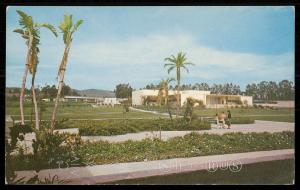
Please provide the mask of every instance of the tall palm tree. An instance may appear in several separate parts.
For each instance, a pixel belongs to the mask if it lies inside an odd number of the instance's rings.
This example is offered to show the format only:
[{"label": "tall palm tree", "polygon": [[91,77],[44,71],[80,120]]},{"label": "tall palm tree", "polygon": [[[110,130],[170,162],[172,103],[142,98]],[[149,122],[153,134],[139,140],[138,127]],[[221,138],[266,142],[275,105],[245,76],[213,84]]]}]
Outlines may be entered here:
[{"label": "tall palm tree", "polygon": [[174,54],[167,58],[165,58],[165,61],[167,61],[170,63],[166,63],[164,66],[164,67],[168,67],[168,73],[169,73],[174,69],[176,69],[176,73],[177,87],[176,86],[177,91],[176,100],[177,98],[177,103],[176,118],[178,117],[179,113],[180,103],[179,92],[181,76],[181,68],[185,69],[189,74],[189,71],[187,67],[187,65],[196,65],[190,62],[187,62],[186,54],[181,52],[179,52],[175,58]]},{"label": "tall palm tree", "polygon": [[19,10],[17,10],[18,15],[19,14],[20,18],[19,23],[22,27],[22,29],[15,29],[13,32],[19,33],[26,40],[27,50],[27,54],[25,71],[23,76],[22,83],[20,98],[21,123],[23,126],[24,124],[24,115],[23,106],[25,90],[26,80],[28,74],[28,70],[32,76],[32,82],[31,80],[32,88],[31,86],[32,94],[32,98],[34,105],[35,114],[36,128],[39,129],[39,122],[38,111],[35,92],[34,84],[35,76],[37,68],[37,65],[39,61],[38,58],[39,49],[38,47],[40,39],[39,32],[40,34],[39,29],[42,27],[49,29],[56,37],[57,35],[55,28],[51,25],[46,23],[34,23],[32,17],[23,12]]},{"label": "tall palm tree", "polygon": [[73,34],[83,22],[83,20],[80,20],[76,22],[73,26],[73,22],[72,15],[64,15],[64,19],[61,23],[59,27],[60,30],[63,35],[63,39],[65,46],[64,53],[59,67],[58,74],[59,83],[58,86],[58,90],[56,98],[53,112],[51,120],[51,131],[53,131],[55,127],[55,122],[57,110],[61,92],[64,84],[64,76],[68,58],[69,52],[73,38],[72,39]]}]

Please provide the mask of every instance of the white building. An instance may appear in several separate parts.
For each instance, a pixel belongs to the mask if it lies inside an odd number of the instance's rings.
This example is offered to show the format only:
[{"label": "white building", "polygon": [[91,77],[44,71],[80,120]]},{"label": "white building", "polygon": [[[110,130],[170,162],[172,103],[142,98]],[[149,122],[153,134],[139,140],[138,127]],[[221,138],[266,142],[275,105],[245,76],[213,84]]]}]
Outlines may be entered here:
[{"label": "white building", "polygon": [[[188,98],[190,97],[199,100],[201,100],[206,107],[212,107],[219,106],[217,107],[232,106],[238,105],[240,104],[252,106],[253,104],[252,96],[230,95],[217,94],[213,94],[209,91],[187,90],[183,91],[179,91],[180,104],[183,106]],[[157,97],[159,92],[159,90],[152,90],[144,89],[146,90],[141,90],[133,91],[132,94],[132,104],[135,105],[143,105],[145,100],[148,97]],[[169,90],[168,95],[169,93],[169,100],[173,95],[173,100],[176,94],[176,91],[172,90]]]},{"label": "white building", "polygon": [[121,101],[126,100],[128,99],[124,98],[126,99],[122,98],[124,99],[120,98],[104,98],[104,100],[103,104],[106,105],[110,105],[114,106],[115,105],[121,105]]}]

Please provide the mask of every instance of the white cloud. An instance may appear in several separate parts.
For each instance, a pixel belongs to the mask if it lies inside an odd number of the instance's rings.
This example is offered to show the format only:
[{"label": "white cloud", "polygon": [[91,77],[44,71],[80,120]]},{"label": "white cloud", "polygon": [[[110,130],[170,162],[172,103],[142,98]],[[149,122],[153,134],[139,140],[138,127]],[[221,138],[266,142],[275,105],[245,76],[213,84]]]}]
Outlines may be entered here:
[{"label": "white cloud", "polygon": [[[183,73],[183,81],[189,78],[196,82],[204,82],[219,81],[221,82],[234,81],[238,84],[242,79],[243,81],[256,82],[252,80],[279,80],[294,75],[294,53],[288,53],[277,55],[260,55],[256,54],[222,51],[200,45],[190,36],[186,35],[149,35],[142,38],[133,38],[120,41],[105,41],[89,43],[80,43],[75,40],[72,45],[65,80],[74,87],[84,88],[85,85],[87,88],[94,87],[106,89],[113,89],[115,85],[121,82],[128,82],[135,88],[139,88],[147,84],[155,82],[163,78],[167,77],[167,71],[163,68],[165,58],[180,51],[186,52],[188,61],[195,63],[196,67],[190,67],[190,74]],[[47,72],[47,76],[52,76],[51,81],[56,77],[57,69],[61,59],[63,49],[62,45],[58,46],[49,46],[41,52],[39,69],[41,78],[43,72]],[[23,64],[14,67],[7,64],[7,69],[17,69],[24,66]],[[12,46],[10,51],[14,52]],[[43,83],[46,81],[41,79]]]},{"label": "white cloud", "polygon": [[[293,54],[289,53],[277,55],[261,55],[246,53],[242,53],[222,51],[199,45],[194,41],[192,37],[184,35],[172,35],[168,36],[156,35],[152,35],[141,38],[137,38],[120,41],[111,41],[90,43],[74,44],[70,58],[70,60],[74,60],[74,65],[80,65],[84,64],[94,68],[106,66],[122,65],[125,70],[126,66],[145,67],[152,67],[159,72],[163,70],[164,58],[181,51],[186,52],[188,60],[196,64],[189,76],[194,77],[201,76],[202,78],[209,79],[216,78],[219,76],[226,76],[225,70],[229,74],[240,73],[238,74],[244,73],[246,75],[266,75],[281,74],[282,69],[293,74]],[[144,73],[145,77],[148,76],[154,75],[150,73]]]}]

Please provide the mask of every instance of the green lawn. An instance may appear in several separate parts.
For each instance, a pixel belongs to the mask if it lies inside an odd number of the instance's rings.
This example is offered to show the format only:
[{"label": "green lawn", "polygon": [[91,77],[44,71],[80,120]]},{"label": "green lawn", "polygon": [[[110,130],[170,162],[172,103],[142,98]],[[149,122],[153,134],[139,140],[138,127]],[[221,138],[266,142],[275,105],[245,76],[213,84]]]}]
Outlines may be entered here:
[{"label": "green lawn", "polygon": [[[252,118],[256,120],[276,121],[289,122],[294,122],[295,112],[294,108],[276,108],[272,109],[268,108],[229,108],[231,109],[223,108],[217,108],[219,109],[213,108],[208,109],[202,108],[194,108],[194,113],[196,116],[203,117],[214,117],[216,113],[223,113],[221,112],[227,113],[227,110],[230,110],[232,114],[232,117],[247,117]],[[166,112],[165,108],[163,107],[159,107],[155,106],[151,107],[143,106],[137,106],[137,108],[148,110],[152,110],[160,112]],[[175,108],[171,111],[174,115],[176,113]],[[182,114],[184,111],[182,108],[181,110]]]},{"label": "green lawn", "polygon": [[[123,114],[123,106],[109,107],[106,106],[94,108],[89,104],[81,103],[73,103],[61,103],[58,109],[57,119],[69,118],[70,119],[108,119],[121,118],[119,119],[126,118],[157,118],[160,116],[151,113],[147,113],[136,111],[131,110],[125,114]],[[12,115],[13,119],[20,120],[20,114],[19,103],[10,101],[6,103],[6,115]],[[53,102],[43,102],[44,109],[42,112],[42,119],[49,120],[51,117],[53,109]],[[32,104],[29,102],[25,102],[24,109],[25,120],[31,120],[31,113],[33,112],[32,108]],[[34,120],[34,113],[33,117]]]},{"label": "green lawn", "polygon": [[[90,104],[71,102],[73,103],[61,103],[58,110],[58,119],[68,118],[71,119],[113,119],[117,118],[121,119],[125,117],[129,119],[132,118],[150,118],[168,117],[160,115],[135,111],[130,110],[129,112],[124,115],[123,112],[123,107],[119,106],[113,107],[103,107],[93,108]],[[279,121],[286,122],[294,122],[294,108],[281,108],[271,109],[263,108],[265,109],[257,108],[231,108],[232,117],[247,117],[252,118],[258,120]],[[6,114],[11,115],[14,119],[19,120],[20,118],[19,101],[6,101]],[[195,108],[195,115],[205,117],[211,117],[215,116],[216,112],[220,113],[224,111],[226,114],[227,108],[221,108],[217,109],[213,108],[209,109],[199,108]],[[53,102],[43,102],[44,111],[42,111],[42,118],[47,120],[51,118],[53,107]],[[26,121],[31,119],[32,106],[31,102],[25,102],[25,108],[24,112]],[[149,110],[156,110],[161,112],[165,112],[163,107],[150,107]],[[147,106],[138,106],[138,108],[147,109]],[[175,108],[172,112],[175,114]]]},{"label": "green lawn", "polygon": [[157,176],[145,178],[117,181],[110,183],[105,184],[293,184],[295,177],[295,159],[290,159],[288,160],[282,160],[265,162],[245,165],[243,165],[241,171],[235,173],[228,170],[224,170],[218,169],[216,172],[200,171],[162,176]]}]

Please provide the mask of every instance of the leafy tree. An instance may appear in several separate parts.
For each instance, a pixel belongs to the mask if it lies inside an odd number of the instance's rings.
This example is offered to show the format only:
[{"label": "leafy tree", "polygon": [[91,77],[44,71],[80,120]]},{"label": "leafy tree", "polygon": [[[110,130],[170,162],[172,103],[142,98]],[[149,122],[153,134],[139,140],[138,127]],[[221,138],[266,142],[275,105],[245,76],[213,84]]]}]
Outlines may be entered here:
[{"label": "leafy tree", "polygon": [[174,54],[167,58],[165,58],[165,61],[167,61],[170,63],[166,63],[164,66],[164,67],[168,67],[168,73],[169,73],[174,69],[176,69],[177,90],[177,105],[176,116],[177,118],[179,114],[180,104],[179,92],[181,77],[181,70],[182,68],[186,70],[189,74],[189,71],[187,67],[187,65],[196,65],[187,61],[186,54],[181,52],[179,52],[175,58]]},{"label": "leafy tree", "polygon": [[64,78],[66,67],[68,60],[69,51],[70,49],[73,38],[74,33],[83,22],[83,20],[80,20],[73,24],[73,20],[72,15],[64,15],[64,19],[61,23],[59,27],[60,30],[63,35],[63,41],[65,45],[64,53],[59,67],[58,74],[57,78],[59,79],[58,90],[56,98],[53,112],[51,120],[51,130],[52,132],[55,127],[55,123],[56,115],[58,107],[58,103],[60,98],[61,93],[64,83]]},{"label": "leafy tree", "polygon": [[116,89],[114,91],[116,95],[117,98],[128,98],[132,96],[132,90],[133,90],[131,86],[128,84],[118,84],[116,87]]}]

